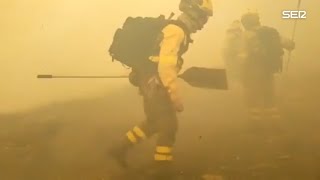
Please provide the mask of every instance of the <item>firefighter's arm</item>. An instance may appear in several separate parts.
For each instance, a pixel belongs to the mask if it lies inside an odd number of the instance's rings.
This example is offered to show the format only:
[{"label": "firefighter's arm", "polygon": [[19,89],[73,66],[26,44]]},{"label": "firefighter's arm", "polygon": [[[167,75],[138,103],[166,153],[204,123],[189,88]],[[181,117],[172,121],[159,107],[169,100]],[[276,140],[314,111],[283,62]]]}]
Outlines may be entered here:
[{"label": "firefighter's arm", "polygon": [[182,111],[183,107],[180,96],[178,92],[178,87],[177,83],[178,77],[178,71],[177,65],[179,56],[178,54],[181,44],[184,40],[185,36],[184,31],[179,27],[175,25],[169,25],[163,29],[163,39],[160,45],[160,49],[158,69],[159,76],[165,88],[167,89],[171,99],[177,111]]},{"label": "firefighter's arm", "polygon": [[241,64],[245,63],[248,57],[248,44],[247,44],[249,37],[248,33],[245,33],[241,34],[240,38],[240,42],[239,49],[237,53],[237,57],[239,61],[240,65]]},{"label": "firefighter's arm", "polygon": [[231,27],[227,29],[226,34],[224,50],[224,54],[228,56],[232,56],[236,55],[239,50],[241,46],[240,46],[239,42],[241,42],[241,36],[242,32],[241,28],[238,28],[238,26],[236,26],[237,21],[234,21],[231,26]]},{"label": "firefighter's arm", "polygon": [[281,38],[281,43],[283,48],[289,51],[291,51],[295,49],[295,42],[288,38],[282,37]]}]

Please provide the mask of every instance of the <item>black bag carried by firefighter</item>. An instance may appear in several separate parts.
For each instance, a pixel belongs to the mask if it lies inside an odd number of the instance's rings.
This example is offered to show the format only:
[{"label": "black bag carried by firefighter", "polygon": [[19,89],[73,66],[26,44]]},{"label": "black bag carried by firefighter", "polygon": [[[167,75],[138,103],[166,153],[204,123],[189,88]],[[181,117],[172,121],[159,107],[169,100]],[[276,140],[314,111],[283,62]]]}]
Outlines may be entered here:
[{"label": "black bag carried by firefighter", "polygon": [[[117,29],[113,38],[113,41],[109,49],[109,52],[113,60],[119,61],[121,63],[133,69],[141,71],[148,71],[157,67],[157,64],[149,60],[149,56],[158,56],[160,49],[160,44],[163,38],[162,30],[169,24],[173,24],[177,25],[182,28],[185,32],[187,36],[188,44],[192,42],[190,35],[187,29],[184,24],[179,21],[170,19],[174,16],[173,12],[167,20],[162,14],[158,17],[128,17],[121,28]],[[184,52],[188,47],[187,46],[182,48]]]},{"label": "black bag carried by firefighter", "polygon": [[123,25],[123,27],[118,29],[117,30],[114,36],[113,41],[109,49],[109,52],[113,60],[119,61],[121,63],[133,69],[140,69],[142,68],[147,69],[154,68],[155,65],[156,64],[149,60],[149,57],[155,54],[159,51],[159,44],[162,39],[161,32],[164,27],[171,21],[162,15],[156,18],[152,17],[138,17],[134,18],[132,17],[128,17]]},{"label": "black bag carried by firefighter", "polygon": [[162,14],[158,17],[128,17],[122,27],[122,28],[117,29],[113,38],[113,41],[109,49],[109,52],[111,56],[113,61],[115,60],[132,69],[132,71],[129,76],[130,83],[135,86],[139,86],[139,82],[140,82],[142,78],[146,78],[154,75],[157,71],[157,63],[150,60],[150,56],[158,56],[160,51],[160,44],[163,39],[163,35],[162,31],[167,25],[172,24],[176,25],[182,28],[186,35],[186,43],[181,45],[179,53],[179,65],[183,64],[182,54],[187,51],[189,45],[192,41],[190,37],[190,34],[186,26],[181,22],[177,20],[171,20],[174,14],[172,13],[170,17],[167,20]]},{"label": "black bag carried by firefighter", "polygon": [[256,30],[256,32],[258,43],[259,55],[261,59],[266,61],[266,68],[270,68],[271,71],[276,72],[280,72],[282,69],[282,63],[283,65],[282,59],[284,52],[281,41],[281,38],[278,31],[274,28],[265,26],[262,26]]}]

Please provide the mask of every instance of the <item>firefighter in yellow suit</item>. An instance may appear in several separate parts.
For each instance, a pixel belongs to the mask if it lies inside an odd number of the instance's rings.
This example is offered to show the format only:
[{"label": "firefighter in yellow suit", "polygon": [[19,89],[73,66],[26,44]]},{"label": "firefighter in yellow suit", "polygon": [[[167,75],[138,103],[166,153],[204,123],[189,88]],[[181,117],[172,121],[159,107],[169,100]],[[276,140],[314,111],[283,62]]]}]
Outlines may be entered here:
[{"label": "firefighter in yellow suit", "polygon": [[189,35],[202,29],[212,14],[212,4],[211,0],[205,0],[201,1],[193,0],[182,0],[180,4],[180,9],[183,13],[177,18],[177,23],[169,24],[162,30],[163,38],[160,44],[160,49],[159,56],[150,57],[150,60],[157,62],[157,74],[152,76],[146,76],[136,75],[140,72],[132,72],[130,78],[134,81],[138,81],[139,87],[144,100],[144,109],[146,116],[146,120],[134,127],[126,133],[124,141],[118,146],[112,150],[112,154],[122,166],[126,166],[126,153],[132,146],[156,134],[158,135],[156,148],[155,149],[154,160],[155,170],[152,179],[169,179],[172,175],[170,170],[172,165],[173,157],[173,148],[175,141],[176,134],[178,126],[177,112],[181,112],[185,109],[178,91],[177,76],[183,63],[182,56],[188,49],[188,45],[191,41]]}]

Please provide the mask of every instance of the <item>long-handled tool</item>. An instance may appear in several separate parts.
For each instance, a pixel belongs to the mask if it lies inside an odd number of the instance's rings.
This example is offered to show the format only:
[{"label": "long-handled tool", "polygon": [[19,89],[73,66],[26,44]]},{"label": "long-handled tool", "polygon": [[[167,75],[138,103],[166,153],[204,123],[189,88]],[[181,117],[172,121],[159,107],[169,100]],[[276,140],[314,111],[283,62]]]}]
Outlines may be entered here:
[{"label": "long-handled tool", "polygon": [[[210,89],[217,89],[224,90],[228,89],[227,77],[225,69],[215,69],[209,68],[193,67],[188,69],[178,76],[178,77],[182,79],[186,82],[193,87],[203,88]],[[56,75],[45,74],[41,74],[37,76],[37,78],[42,79],[73,79],[78,78],[76,79],[93,78],[101,78],[105,79],[112,78],[128,78],[128,76],[70,76],[62,75],[64,76]]]},{"label": "long-handled tool", "polygon": [[[295,19],[294,22],[293,30],[291,40],[293,41],[295,40],[295,36],[297,27],[297,19]],[[286,65],[286,69],[287,73],[289,69],[290,60],[291,62],[292,53],[293,52],[289,51],[288,58]],[[301,5],[301,1],[303,0],[298,0],[297,9],[299,12]]]}]

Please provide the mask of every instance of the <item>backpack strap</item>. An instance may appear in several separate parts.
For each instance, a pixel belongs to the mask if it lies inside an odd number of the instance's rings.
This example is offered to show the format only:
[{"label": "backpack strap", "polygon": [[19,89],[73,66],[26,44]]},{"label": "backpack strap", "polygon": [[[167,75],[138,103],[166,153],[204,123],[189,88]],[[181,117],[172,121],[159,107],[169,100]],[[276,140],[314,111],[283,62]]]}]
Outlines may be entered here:
[{"label": "backpack strap", "polygon": [[182,21],[178,20],[170,20],[168,24],[173,24],[178,26],[183,29],[184,33],[185,33],[187,42],[186,44],[189,45],[189,44],[194,42],[193,41],[191,38],[191,34],[188,28]]},{"label": "backpack strap", "polygon": [[176,25],[181,28],[184,32],[185,36],[185,42],[181,44],[180,49],[178,53],[179,57],[177,66],[180,70],[182,66],[184,62],[182,56],[189,48],[189,44],[194,42],[193,41],[191,38],[191,34],[188,28],[182,21],[178,20],[170,20],[168,24],[172,24]]}]

